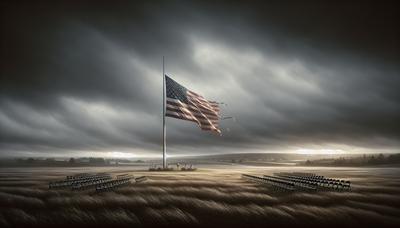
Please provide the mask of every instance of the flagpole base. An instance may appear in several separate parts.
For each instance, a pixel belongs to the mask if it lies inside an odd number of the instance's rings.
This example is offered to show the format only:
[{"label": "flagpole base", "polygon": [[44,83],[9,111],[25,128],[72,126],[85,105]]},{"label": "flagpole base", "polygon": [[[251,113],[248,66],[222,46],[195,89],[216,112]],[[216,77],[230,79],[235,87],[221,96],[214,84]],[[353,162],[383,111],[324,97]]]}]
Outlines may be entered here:
[{"label": "flagpole base", "polygon": [[176,171],[172,168],[164,168],[161,167],[157,168],[149,168],[149,171]]},{"label": "flagpole base", "polygon": [[189,165],[181,166],[178,162],[176,165],[172,166],[167,165],[167,167],[165,168],[161,166],[154,165],[148,168],[150,169],[147,170],[152,171],[195,171],[198,169],[194,167],[193,164]]}]

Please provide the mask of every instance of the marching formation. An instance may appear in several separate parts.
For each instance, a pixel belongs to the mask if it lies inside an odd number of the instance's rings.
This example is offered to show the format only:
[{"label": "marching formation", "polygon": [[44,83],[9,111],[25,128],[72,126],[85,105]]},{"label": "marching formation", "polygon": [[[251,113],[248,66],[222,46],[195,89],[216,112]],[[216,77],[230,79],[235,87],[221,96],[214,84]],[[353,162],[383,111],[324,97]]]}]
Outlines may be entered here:
[{"label": "marching formation", "polygon": [[351,191],[350,181],[329,178],[311,173],[300,173],[296,172],[292,173],[284,172],[279,173],[274,173],[274,176],[265,175],[261,176],[257,176],[246,174],[242,174],[242,177],[248,180],[264,184],[268,184],[272,189],[280,191],[314,191],[323,190],[346,191]]},{"label": "marching formation", "polygon": [[135,177],[132,176],[132,175],[123,174],[125,175],[119,175],[118,174],[117,179],[111,180],[104,183],[100,184],[96,186],[96,192],[100,192],[112,190],[119,187],[125,186],[130,184],[130,180]]},{"label": "marching formation", "polygon": [[68,176],[63,180],[53,181],[49,183],[49,189],[65,188],[69,188],[72,190],[85,190],[90,188],[94,188],[98,192],[102,192],[116,189],[116,188],[124,186],[130,185],[132,180],[137,183],[142,182],[147,180],[147,177],[144,176],[135,178],[133,175],[127,174],[118,175],[114,180],[110,174],[102,173],[94,174],[82,173],[72,176]]}]

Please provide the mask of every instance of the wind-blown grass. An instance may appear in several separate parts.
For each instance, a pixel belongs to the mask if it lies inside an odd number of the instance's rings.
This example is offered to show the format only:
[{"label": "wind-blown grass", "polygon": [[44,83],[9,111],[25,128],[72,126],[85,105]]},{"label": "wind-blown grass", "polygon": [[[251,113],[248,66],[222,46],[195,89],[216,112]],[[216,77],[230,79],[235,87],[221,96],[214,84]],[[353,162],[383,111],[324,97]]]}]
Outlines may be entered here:
[{"label": "wind-blown grass", "polygon": [[64,173],[42,170],[32,173],[28,170],[15,172],[0,172],[0,227],[25,226],[128,226],[132,227],[161,226],[205,226],[256,227],[272,225],[283,225],[308,226],[312,225],[327,226],[395,226],[400,224],[400,176],[392,173],[370,172],[361,173],[345,170],[324,170],[324,176],[330,174],[349,179],[354,183],[352,192],[282,193],[274,192],[266,186],[249,182],[240,178],[240,170],[244,173],[263,174],[271,171],[236,169],[234,170],[214,170],[210,169],[198,172],[184,174],[174,172],[164,173],[130,172],[139,175],[146,175],[150,178],[147,182],[132,184],[114,191],[97,194],[92,191],[74,192],[67,189],[61,190],[48,190],[46,184],[50,180],[61,178]]}]

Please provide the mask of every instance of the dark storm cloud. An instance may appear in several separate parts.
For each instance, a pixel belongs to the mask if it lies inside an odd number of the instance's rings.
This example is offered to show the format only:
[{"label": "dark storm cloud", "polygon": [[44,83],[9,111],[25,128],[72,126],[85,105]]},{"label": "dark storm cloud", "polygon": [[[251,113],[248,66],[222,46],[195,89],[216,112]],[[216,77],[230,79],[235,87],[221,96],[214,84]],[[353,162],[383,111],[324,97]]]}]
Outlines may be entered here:
[{"label": "dark storm cloud", "polygon": [[370,148],[398,150],[400,127],[397,120],[400,113],[400,92],[397,11],[391,4],[374,5],[363,2],[340,4],[320,4],[313,2],[290,5],[286,4],[255,2],[251,4],[224,2],[146,2],[139,3],[119,2],[115,4],[86,2],[80,3],[50,2],[30,3],[5,3],[2,12],[2,74],[0,96],[0,143],[2,155],[60,151],[60,154],[77,151],[132,151],[145,154],[159,150],[161,137],[161,56],[167,56],[167,73],[186,86],[212,99],[229,103],[223,109],[226,114],[234,116],[237,121],[223,122],[224,136],[219,137],[200,131],[191,123],[167,119],[168,139],[171,150],[176,153],[198,152],[203,153],[255,150],[259,151],[322,147],[346,149]]}]

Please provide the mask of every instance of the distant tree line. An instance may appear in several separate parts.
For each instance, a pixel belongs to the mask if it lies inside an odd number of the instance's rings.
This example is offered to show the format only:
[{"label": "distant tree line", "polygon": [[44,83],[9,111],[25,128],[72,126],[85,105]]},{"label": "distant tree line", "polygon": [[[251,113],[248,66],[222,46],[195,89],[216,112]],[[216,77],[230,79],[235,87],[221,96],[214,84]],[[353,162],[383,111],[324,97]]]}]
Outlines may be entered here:
[{"label": "distant tree line", "polygon": [[31,157],[27,158],[18,158],[11,160],[6,161],[2,160],[0,162],[0,166],[110,166],[120,165],[122,163],[142,163],[146,162],[142,160],[133,161],[125,159],[112,159],[114,158],[107,159],[99,157],[91,157],[87,158],[83,157],[79,158],[72,158],[74,157],[62,159],[58,158],[59,159],[53,158],[36,158]]},{"label": "distant tree line", "polygon": [[65,159],[61,160],[57,160],[54,158],[48,158],[44,159],[40,158],[35,158],[29,157],[31,158],[19,158],[15,160],[20,163],[32,164],[36,163],[39,164],[51,164],[64,163],[75,164],[80,163],[99,164],[106,164],[110,161],[103,159],[105,158],[97,158],[91,157],[86,159],[86,158],[77,159],[73,158],[68,159],[70,160]]},{"label": "distant tree line", "polygon": [[323,165],[330,166],[328,165],[335,166],[360,166],[383,165],[400,165],[400,154],[391,154],[386,156],[382,154],[374,155],[370,155],[368,156],[364,154],[363,156],[355,157],[350,157],[348,158],[342,157],[335,159],[322,159],[316,160],[310,161],[312,160],[308,160],[303,164],[305,165],[312,166]]}]

